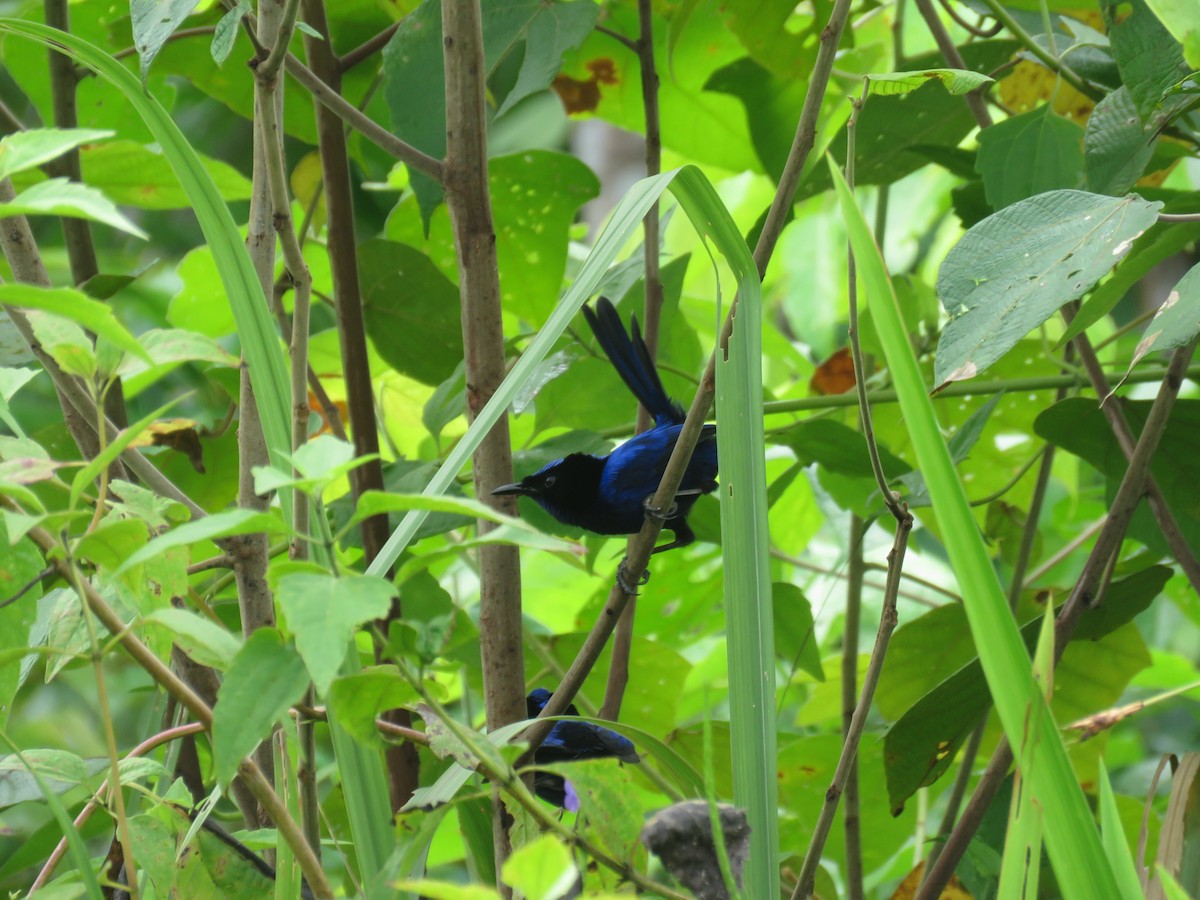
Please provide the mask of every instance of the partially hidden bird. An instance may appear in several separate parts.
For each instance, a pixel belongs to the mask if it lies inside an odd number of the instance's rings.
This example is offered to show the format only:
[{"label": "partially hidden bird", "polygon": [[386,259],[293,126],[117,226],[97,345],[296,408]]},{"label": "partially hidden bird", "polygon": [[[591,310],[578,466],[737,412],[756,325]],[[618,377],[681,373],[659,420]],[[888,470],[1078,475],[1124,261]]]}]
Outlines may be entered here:
[{"label": "partially hidden bird", "polygon": [[[534,755],[535,765],[613,757],[623,762],[636,763],[641,761],[632,742],[614,731],[592,723],[559,721],[553,727]],[[535,775],[535,793],[547,802],[570,811],[578,811],[578,800],[566,779],[558,773],[538,770]],[[527,712],[530,718],[535,718],[551,698],[551,691],[538,687],[527,696]],[[578,716],[577,708],[572,704],[567,707],[565,715]]]},{"label": "partially hidden bird", "polygon": [[[654,419],[656,425],[623,443],[606,456],[575,453],[551,462],[518,482],[493,489],[493,495],[522,495],[531,498],[558,521],[610,536],[639,532],[686,418],[682,406],[668,397],[640,332],[636,316],[631,318],[632,336],[627,334],[612,303],[601,296],[594,311],[585,305],[582,310],[599,344],[626,385]],[[715,490],[717,471],[716,426],[706,424],[681,482],[673,508],[663,513],[664,527],[672,529],[675,539],[654,549],[655,553],[691,544],[696,537],[685,519],[699,496]]]}]

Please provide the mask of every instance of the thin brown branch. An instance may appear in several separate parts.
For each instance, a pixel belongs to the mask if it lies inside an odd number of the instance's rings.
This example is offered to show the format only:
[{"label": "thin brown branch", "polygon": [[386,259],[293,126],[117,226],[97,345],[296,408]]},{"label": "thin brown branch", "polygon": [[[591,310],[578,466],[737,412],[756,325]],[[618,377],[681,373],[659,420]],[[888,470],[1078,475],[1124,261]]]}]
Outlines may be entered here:
[{"label": "thin brown branch", "polygon": [[[841,798],[856,770],[857,752],[891,637],[898,620],[896,604],[908,539],[913,523],[912,515],[889,485],[882,463],[874,433],[871,410],[865,387],[866,377],[859,331],[856,262],[853,250],[849,248],[847,263],[849,303],[849,335],[861,424],[877,487],[896,523],[893,546],[888,558],[887,578],[880,623],[868,668],[864,676],[861,696],[855,698],[854,682],[857,669],[857,651],[852,660],[843,655],[843,716],[849,706],[853,711],[845,724],[842,750],[803,862],[792,899],[811,896],[814,888],[816,871]],[[864,80],[862,96],[853,102],[854,108],[847,126],[846,181],[852,191],[855,183],[855,140],[857,119],[867,99],[869,86]],[[848,883],[850,895],[858,898],[862,894],[861,850],[858,845],[857,812],[847,811],[847,823],[853,818],[855,827],[847,826],[847,841],[860,858],[847,860],[855,880]],[[847,606],[846,640],[857,642],[857,615]],[[851,586],[857,584],[859,595],[856,601],[861,604],[861,540],[858,536],[860,561],[856,564],[860,571],[857,579],[851,579]],[[852,618],[855,626],[854,635],[848,632]],[[857,783],[851,789],[857,801]],[[860,524],[857,517],[852,517],[852,526]],[[849,688],[845,683],[849,672]]]},{"label": "thin brown branch", "polygon": [[[427,175],[439,183],[443,182],[442,163],[398,138],[347,101],[325,81],[317,76],[312,70],[292,54],[287,53],[284,64],[286,71],[320,103],[378,147],[417,171]],[[256,16],[247,13],[241,23],[255,50],[257,58],[264,59],[269,55],[266,45],[256,32]],[[237,0],[221,0],[225,8],[231,9]]]},{"label": "thin brown branch", "polygon": [[[443,0],[442,17],[446,105],[447,155],[445,165],[446,202],[452,225],[459,274],[468,418],[473,420],[507,375],[496,245],[487,170],[486,75],[480,6],[476,0]],[[490,731],[526,717],[519,552],[517,546],[492,544],[479,549],[481,651],[487,722]],[[499,511],[516,514],[515,497],[493,496],[492,490],[513,480],[511,444],[507,416],[502,416],[473,454],[475,495]],[[509,852],[506,813],[497,792],[493,796],[496,867],[498,872]],[[495,526],[480,520],[478,532],[485,533]]]},{"label": "thin brown branch", "polygon": [[[93,459],[99,452],[100,444],[95,431],[96,416],[88,414],[86,408],[91,401],[89,392],[76,376],[65,373],[41,346],[26,318],[12,307],[5,307],[5,311],[32,351],[52,378],[68,429],[84,459]],[[0,220],[0,247],[17,282],[49,288],[50,280],[26,216],[12,216]],[[16,196],[10,178],[0,179],[0,202],[9,202]],[[111,473],[114,477],[121,477],[119,468]]]},{"label": "thin brown branch", "polygon": [[[1194,590],[1200,591],[1200,564],[1182,533],[1177,521],[1152,473],[1147,474],[1147,503],[1178,564]],[[1100,398],[1110,397],[1110,388],[1096,353],[1085,332],[1073,340],[1094,389]],[[1126,459],[1132,460],[1136,439],[1118,402],[1102,402],[1101,409]],[[1064,317],[1068,325],[1073,321],[1077,306],[1071,304],[1063,309]]]},{"label": "thin brown branch", "polygon": [[815,825],[813,834],[791,900],[812,896],[816,871],[847,779],[854,762],[891,637],[897,623],[896,594],[913,519],[904,509],[904,516],[898,520],[892,549],[888,558],[888,584],[875,643],[863,682],[862,690],[843,744],[843,749]]},{"label": "thin brown branch", "polygon": [[[211,36],[216,31],[216,26],[198,26],[188,28],[178,29],[165,39],[164,44],[178,40],[201,36]],[[130,46],[117,51],[113,55],[113,59],[122,59],[138,54],[137,47]],[[91,70],[81,66],[78,71],[81,76],[94,74]]]},{"label": "thin brown branch", "polygon": [[[356,455],[370,460],[349,474],[352,497],[355,502],[367,491],[384,489],[374,392],[371,379],[357,251],[349,158],[344,123],[326,107],[314,102],[327,218],[327,245],[333,285],[333,302],[347,398],[347,409]],[[408,801],[419,782],[419,759],[412,745],[390,747],[386,755],[390,798],[395,811]],[[341,93],[342,70],[329,42],[305,37],[306,53],[314,72],[334,91]],[[368,565],[378,554],[388,537],[387,515],[377,515],[364,520],[360,525],[365,561]],[[329,31],[323,0],[304,0],[305,20],[324,35]],[[399,727],[411,726],[411,716],[405,709],[389,712],[386,717]],[[402,608],[397,598],[380,630],[386,635],[389,622],[402,617]]]},{"label": "thin brown branch", "polygon": [[981,25],[985,16],[980,16],[980,24],[973,24],[955,10],[953,0],[939,0],[939,4],[952,20],[972,36],[985,39],[996,36],[1003,28],[1003,23],[995,22],[986,28]]},{"label": "thin brown branch", "polygon": [[635,53],[639,52],[638,42],[604,25],[598,25],[594,28],[597,32],[605,35],[615,40],[631,51]]},{"label": "thin brown branch", "polygon": [[405,142],[371,119],[343,98],[290,53],[286,59],[286,71],[299,83],[310,92],[315,99],[355,130],[386,152],[415,170],[428,176],[439,183],[444,183],[443,163]]},{"label": "thin brown branch", "polygon": [[[647,178],[661,172],[661,140],[658,91],[659,81],[654,58],[653,17],[651,0],[638,0],[639,36],[637,43],[645,128],[645,161]],[[656,200],[643,221],[643,281],[644,287],[643,338],[652,360],[656,360],[663,299],[659,253],[660,207]],[[627,684],[636,610],[636,598],[631,598],[618,623],[615,633],[601,717],[613,721],[618,719],[625,689]],[[640,433],[654,426],[653,418],[647,410],[639,405],[635,430]]]},{"label": "thin brown branch", "polygon": [[754,257],[761,278],[765,273],[766,267],[785,224],[805,164],[814,145],[819,112],[827,89],[841,37],[849,16],[850,0],[836,0],[830,13],[829,21],[820,33],[818,50],[795,135],[773,200],[754,250]]},{"label": "thin brown branch", "polygon": [[[844,745],[849,742],[852,732],[854,713],[858,704],[858,671],[859,637],[865,569],[863,553],[863,540],[869,523],[853,513],[849,522],[849,550],[847,594],[843,628],[842,667],[842,732]],[[849,900],[860,900],[864,896],[861,823],[857,758],[856,754],[847,774],[843,799],[844,807],[843,828],[845,836],[846,889]]]},{"label": "thin brown branch", "polygon": [[[344,74],[385,47],[400,26],[401,22],[397,21],[378,34],[336,59],[338,74]],[[319,68],[314,64],[313,69],[316,73],[330,84],[334,85],[333,81],[322,74]],[[311,50],[308,55],[311,61]]]},{"label": "thin brown branch", "polygon": [[300,0],[284,0],[284,6],[273,35],[270,53],[255,69],[256,78],[268,83],[273,83],[282,67],[295,27],[300,4]]}]

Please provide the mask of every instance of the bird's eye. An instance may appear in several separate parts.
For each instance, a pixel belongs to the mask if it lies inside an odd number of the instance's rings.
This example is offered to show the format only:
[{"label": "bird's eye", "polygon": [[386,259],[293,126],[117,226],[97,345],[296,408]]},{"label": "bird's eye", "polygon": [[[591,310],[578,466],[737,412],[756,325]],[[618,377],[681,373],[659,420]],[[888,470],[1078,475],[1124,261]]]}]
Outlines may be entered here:
[{"label": "bird's eye", "polygon": [[548,489],[553,487],[556,482],[556,475],[550,475],[545,478],[544,483],[544,488]]}]

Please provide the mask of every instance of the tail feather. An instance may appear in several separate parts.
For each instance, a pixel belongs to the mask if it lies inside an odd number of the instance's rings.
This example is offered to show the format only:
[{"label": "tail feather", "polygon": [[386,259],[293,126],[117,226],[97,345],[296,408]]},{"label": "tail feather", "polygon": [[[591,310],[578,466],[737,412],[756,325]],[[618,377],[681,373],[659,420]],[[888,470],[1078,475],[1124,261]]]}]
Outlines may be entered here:
[{"label": "tail feather", "polygon": [[597,300],[595,312],[585,304],[583,312],[598,342],[623,380],[642,405],[654,416],[657,424],[678,423],[684,420],[684,410],[668,397],[642,336],[635,316],[632,320],[632,337],[626,332],[618,314],[611,302],[602,297]]}]

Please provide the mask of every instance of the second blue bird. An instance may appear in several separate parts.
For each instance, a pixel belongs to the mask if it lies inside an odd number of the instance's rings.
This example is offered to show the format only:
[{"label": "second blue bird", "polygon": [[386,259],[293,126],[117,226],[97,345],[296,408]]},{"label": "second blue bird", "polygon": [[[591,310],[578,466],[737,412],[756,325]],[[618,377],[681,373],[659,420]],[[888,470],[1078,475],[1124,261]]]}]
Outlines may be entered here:
[{"label": "second blue bird", "polygon": [[[641,761],[632,742],[614,731],[592,723],[559,721],[554,726],[534,755],[535,764],[542,764],[614,757],[623,762],[636,763]],[[556,806],[572,811],[578,811],[578,799],[568,781],[555,772],[538,771],[535,776],[535,791],[538,796]],[[538,715],[552,696],[549,690],[537,687],[527,696],[527,713],[531,719]],[[579,715],[574,704],[567,706],[566,715]]]},{"label": "second blue bird", "polygon": [[[632,318],[632,337],[627,334],[613,305],[605,298],[598,299],[595,311],[586,306],[582,310],[599,344],[626,385],[655,420],[654,427],[633,437],[604,457],[576,453],[550,463],[518,482],[496,488],[492,494],[528,495],[558,521],[601,534],[632,534],[640,531],[646,515],[646,502],[653,498],[680,433],[685,415],[680,405],[667,396],[641,334],[636,317]],[[655,553],[692,543],[695,537],[685,518],[700,495],[716,490],[717,469],[716,426],[706,423],[677,493],[675,509],[665,518],[664,527],[672,529],[675,540],[655,548]]]}]

